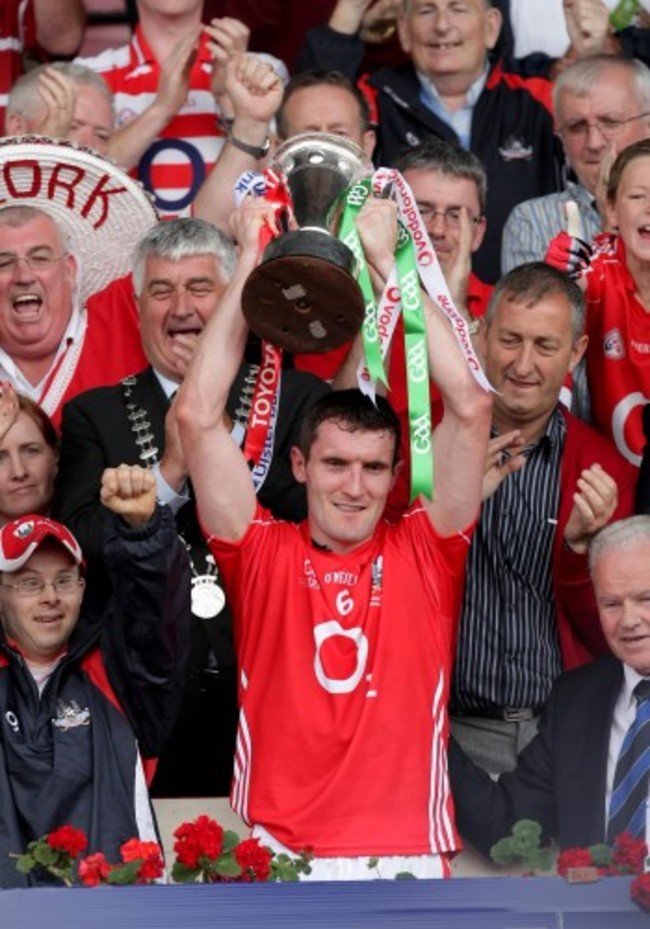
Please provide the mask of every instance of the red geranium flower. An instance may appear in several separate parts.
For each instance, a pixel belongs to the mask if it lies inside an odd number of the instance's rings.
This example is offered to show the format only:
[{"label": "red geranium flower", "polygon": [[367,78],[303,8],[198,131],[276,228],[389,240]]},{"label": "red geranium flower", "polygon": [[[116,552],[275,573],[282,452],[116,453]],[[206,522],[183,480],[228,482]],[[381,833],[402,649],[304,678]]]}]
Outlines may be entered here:
[{"label": "red geranium flower", "polygon": [[650,912],[650,872],[638,876],[632,881],[630,889],[632,899],[644,910]]},{"label": "red geranium flower", "polygon": [[103,853],[96,853],[81,860],[78,867],[78,872],[81,883],[88,887],[97,886],[105,882],[110,872],[111,868]]},{"label": "red geranium flower", "polygon": [[75,828],[69,825],[65,825],[51,832],[47,836],[47,842],[50,847],[57,851],[65,853],[74,859],[87,847],[87,839],[83,831]]},{"label": "red geranium flower", "polygon": [[572,848],[562,851],[558,857],[556,865],[558,875],[562,877],[566,878],[568,869],[573,868],[589,867],[593,863],[589,850],[584,848]]},{"label": "red geranium flower", "polygon": [[612,862],[615,867],[612,872],[619,873],[642,874],[645,859],[648,853],[648,848],[645,841],[636,838],[629,833],[625,832],[616,837],[612,852]]},{"label": "red geranium flower", "polygon": [[242,869],[241,881],[267,881],[270,874],[271,867],[271,853],[266,847],[260,846],[258,838],[250,838],[239,843],[234,850],[235,859]]},{"label": "red geranium flower", "polygon": [[216,859],[222,854],[224,830],[217,822],[206,815],[201,815],[193,823],[184,823],[175,830],[174,836],[177,840],[173,846],[179,862],[188,868],[193,869],[200,867],[200,858]]},{"label": "red geranium flower", "polygon": [[123,862],[127,863],[141,858],[143,862],[137,873],[138,882],[145,882],[156,879],[163,874],[164,866],[160,847],[157,842],[147,841],[142,841],[134,837],[120,847],[120,852]]}]

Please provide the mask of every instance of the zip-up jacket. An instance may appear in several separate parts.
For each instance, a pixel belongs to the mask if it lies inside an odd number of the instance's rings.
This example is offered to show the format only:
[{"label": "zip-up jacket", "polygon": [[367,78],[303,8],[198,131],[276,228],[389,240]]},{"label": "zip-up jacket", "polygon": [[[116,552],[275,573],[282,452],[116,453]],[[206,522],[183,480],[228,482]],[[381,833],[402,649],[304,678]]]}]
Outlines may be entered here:
[{"label": "zip-up jacket", "polygon": [[40,693],[20,653],[0,637],[0,887],[21,887],[47,880],[44,875],[21,875],[9,855],[25,852],[28,842],[67,823],[85,831],[90,843],[84,854],[103,851],[109,861],[119,861],[119,845],[133,837],[155,841],[158,835],[146,787],[146,771],[171,730],[183,690],[189,623],[189,571],[187,555],[178,538],[172,512],[159,506],[150,524],[135,530],[107,511],[105,557],[114,592],[102,615],[92,615],[84,603],[66,651]]}]

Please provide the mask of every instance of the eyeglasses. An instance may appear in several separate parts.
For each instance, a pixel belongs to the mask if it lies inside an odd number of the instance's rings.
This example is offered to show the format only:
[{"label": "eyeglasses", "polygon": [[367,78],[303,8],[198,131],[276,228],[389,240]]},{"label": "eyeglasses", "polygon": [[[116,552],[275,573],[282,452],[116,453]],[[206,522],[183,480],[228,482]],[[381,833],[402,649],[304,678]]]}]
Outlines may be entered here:
[{"label": "eyeglasses", "polygon": [[66,256],[56,256],[47,251],[42,252],[38,251],[25,256],[19,256],[9,253],[0,253],[0,274],[14,273],[19,263],[24,261],[33,271],[45,271],[57,262],[63,260]]},{"label": "eyeglasses", "polygon": [[625,119],[618,119],[611,117],[597,117],[591,122],[585,119],[582,119],[566,123],[562,126],[558,127],[557,132],[560,134],[565,134],[573,138],[578,138],[586,135],[591,128],[597,128],[600,133],[606,138],[611,138],[620,134],[628,123],[650,115],[650,112],[644,112]]},{"label": "eyeglasses", "polygon": [[16,590],[19,596],[24,597],[30,597],[40,595],[44,592],[46,586],[50,585],[57,594],[69,594],[75,591],[82,583],[82,579],[75,575],[71,574],[65,574],[57,577],[52,580],[48,580],[38,577],[30,577],[22,579],[14,583],[3,583],[2,586]]},{"label": "eyeglasses", "polygon": [[[445,210],[436,209],[433,205],[425,203],[417,203],[422,218],[425,224],[433,222],[436,216],[441,215],[445,224],[448,228],[456,228],[460,227],[462,214],[462,209],[457,207],[452,207]],[[470,222],[476,225],[481,221],[482,217],[469,213],[468,216]]]}]

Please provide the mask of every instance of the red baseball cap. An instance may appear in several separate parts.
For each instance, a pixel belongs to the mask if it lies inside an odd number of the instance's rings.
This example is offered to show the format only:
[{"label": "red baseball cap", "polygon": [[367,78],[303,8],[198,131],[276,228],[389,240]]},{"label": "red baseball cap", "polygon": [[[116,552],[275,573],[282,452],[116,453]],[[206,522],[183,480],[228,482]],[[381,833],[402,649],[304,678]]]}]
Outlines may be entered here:
[{"label": "red baseball cap", "polygon": [[0,571],[12,573],[20,569],[43,542],[50,539],[60,544],[70,555],[76,564],[83,565],[83,553],[76,539],[64,525],[41,515],[31,514],[21,517],[5,525],[0,531]]}]

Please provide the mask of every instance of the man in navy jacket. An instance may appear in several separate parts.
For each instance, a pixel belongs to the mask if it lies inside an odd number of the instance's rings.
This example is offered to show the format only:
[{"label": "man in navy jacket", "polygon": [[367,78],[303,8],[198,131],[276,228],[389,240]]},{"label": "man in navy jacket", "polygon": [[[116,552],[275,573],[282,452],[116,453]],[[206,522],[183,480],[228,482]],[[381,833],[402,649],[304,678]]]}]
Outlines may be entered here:
[{"label": "man in navy jacket", "polygon": [[180,543],[170,509],[156,505],[155,482],[149,470],[122,466],[105,471],[100,496],[110,512],[105,540],[105,560],[113,582],[113,595],[102,615],[94,615],[82,603],[84,585],[82,552],[74,536],[61,524],[42,516],[27,515],[3,527],[0,537],[0,886],[9,887],[41,882],[45,875],[20,875],[9,855],[24,852],[29,842],[61,826],[70,825],[82,830],[88,838],[88,853],[103,852],[109,861],[119,861],[119,846],[130,838],[155,841],[158,836],[146,786],[152,763],[172,727],[183,689],[188,632],[189,572],[186,552]]}]

